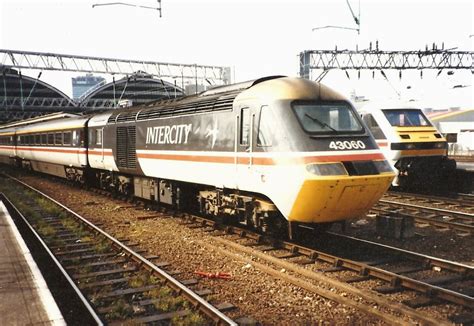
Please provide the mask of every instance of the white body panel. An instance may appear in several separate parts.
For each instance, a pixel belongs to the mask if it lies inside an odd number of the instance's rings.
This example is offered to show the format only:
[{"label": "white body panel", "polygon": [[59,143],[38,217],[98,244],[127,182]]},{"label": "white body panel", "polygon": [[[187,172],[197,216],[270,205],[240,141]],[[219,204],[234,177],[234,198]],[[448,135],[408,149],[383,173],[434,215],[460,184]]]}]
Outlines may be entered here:
[{"label": "white body panel", "polygon": [[16,153],[14,146],[10,145],[0,145],[0,157],[4,157],[8,158],[16,156],[15,155],[15,151]]},{"label": "white body panel", "polygon": [[101,149],[96,149],[88,151],[89,164],[91,168],[104,170],[111,171],[118,171],[118,168],[116,164],[113,156],[112,149],[105,148]]},{"label": "white body panel", "polygon": [[[360,153],[343,151],[337,153],[319,152],[310,152],[302,153],[298,152],[286,153],[243,153],[225,152],[198,152],[137,150],[137,154],[139,163],[144,173],[148,177],[167,179],[207,185],[220,188],[229,188],[264,194],[277,206],[282,214],[287,218],[293,206],[300,189],[308,174],[305,167],[307,163],[295,164],[293,160],[304,157],[317,157],[362,154],[379,154],[380,150],[366,150]],[[274,159],[278,164],[260,164],[249,161],[250,155],[256,160],[261,159]],[[153,155],[160,156],[160,158],[152,157]]]},{"label": "white body panel", "polygon": [[17,154],[19,158],[26,160],[45,162],[61,165],[73,167],[82,167],[86,166],[87,162],[86,148],[72,147],[57,147],[35,146],[17,146]]}]

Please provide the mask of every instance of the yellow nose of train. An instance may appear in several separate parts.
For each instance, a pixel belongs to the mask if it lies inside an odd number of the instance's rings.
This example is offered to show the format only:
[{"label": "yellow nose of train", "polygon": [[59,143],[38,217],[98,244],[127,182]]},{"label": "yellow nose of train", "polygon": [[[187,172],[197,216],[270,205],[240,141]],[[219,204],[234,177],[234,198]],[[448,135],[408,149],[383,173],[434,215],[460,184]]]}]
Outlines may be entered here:
[{"label": "yellow nose of train", "polygon": [[[340,169],[343,174],[327,176],[318,176],[308,172],[306,177],[300,188],[297,196],[288,218],[290,222],[313,223],[322,223],[339,221],[364,215],[383,195],[387,190],[396,175],[388,165],[387,161],[381,160],[378,166],[382,167],[379,173],[371,175],[351,175],[344,169]],[[345,167],[342,163],[338,163],[341,167]]]}]

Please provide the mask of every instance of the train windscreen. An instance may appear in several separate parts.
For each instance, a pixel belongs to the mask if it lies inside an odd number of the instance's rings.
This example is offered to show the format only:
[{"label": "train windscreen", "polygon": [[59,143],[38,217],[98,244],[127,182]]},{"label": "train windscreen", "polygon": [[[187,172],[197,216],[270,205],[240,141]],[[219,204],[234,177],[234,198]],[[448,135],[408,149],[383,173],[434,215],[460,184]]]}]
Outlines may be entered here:
[{"label": "train windscreen", "polygon": [[360,133],[364,132],[363,126],[350,105],[345,102],[338,102],[334,103],[293,103],[293,109],[301,125],[306,132],[311,133],[316,133],[320,134],[325,133]]},{"label": "train windscreen", "polygon": [[399,127],[426,126],[431,126],[431,124],[420,109],[396,109],[394,110],[382,110],[389,122],[393,126]]}]

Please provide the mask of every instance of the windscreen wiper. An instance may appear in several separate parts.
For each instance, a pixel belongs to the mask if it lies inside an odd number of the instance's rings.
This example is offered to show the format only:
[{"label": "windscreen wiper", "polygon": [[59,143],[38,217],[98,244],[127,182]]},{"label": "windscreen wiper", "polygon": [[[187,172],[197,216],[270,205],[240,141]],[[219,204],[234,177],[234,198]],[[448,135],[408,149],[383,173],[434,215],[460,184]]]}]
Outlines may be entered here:
[{"label": "windscreen wiper", "polygon": [[325,127],[335,132],[337,132],[338,131],[326,123],[321,121],[318,119],[313,117],[307,113],[305,113],[305,116],[309,118],[314,122],[315,122],[321,126],[321,127]]}]

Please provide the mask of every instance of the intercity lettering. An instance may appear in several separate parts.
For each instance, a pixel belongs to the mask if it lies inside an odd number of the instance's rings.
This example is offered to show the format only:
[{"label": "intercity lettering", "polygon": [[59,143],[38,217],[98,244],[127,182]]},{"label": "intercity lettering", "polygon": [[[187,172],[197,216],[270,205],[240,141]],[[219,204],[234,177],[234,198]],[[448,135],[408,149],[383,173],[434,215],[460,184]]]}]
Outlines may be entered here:
[{"label": "intercity lettering", "polygon": [[146,144],[187,144],[188,140],[189,134],[192,128],[192,124],[183,124],[179,125],[166,126],[152,127],[148,127],[147,130],[146,140]]}]

